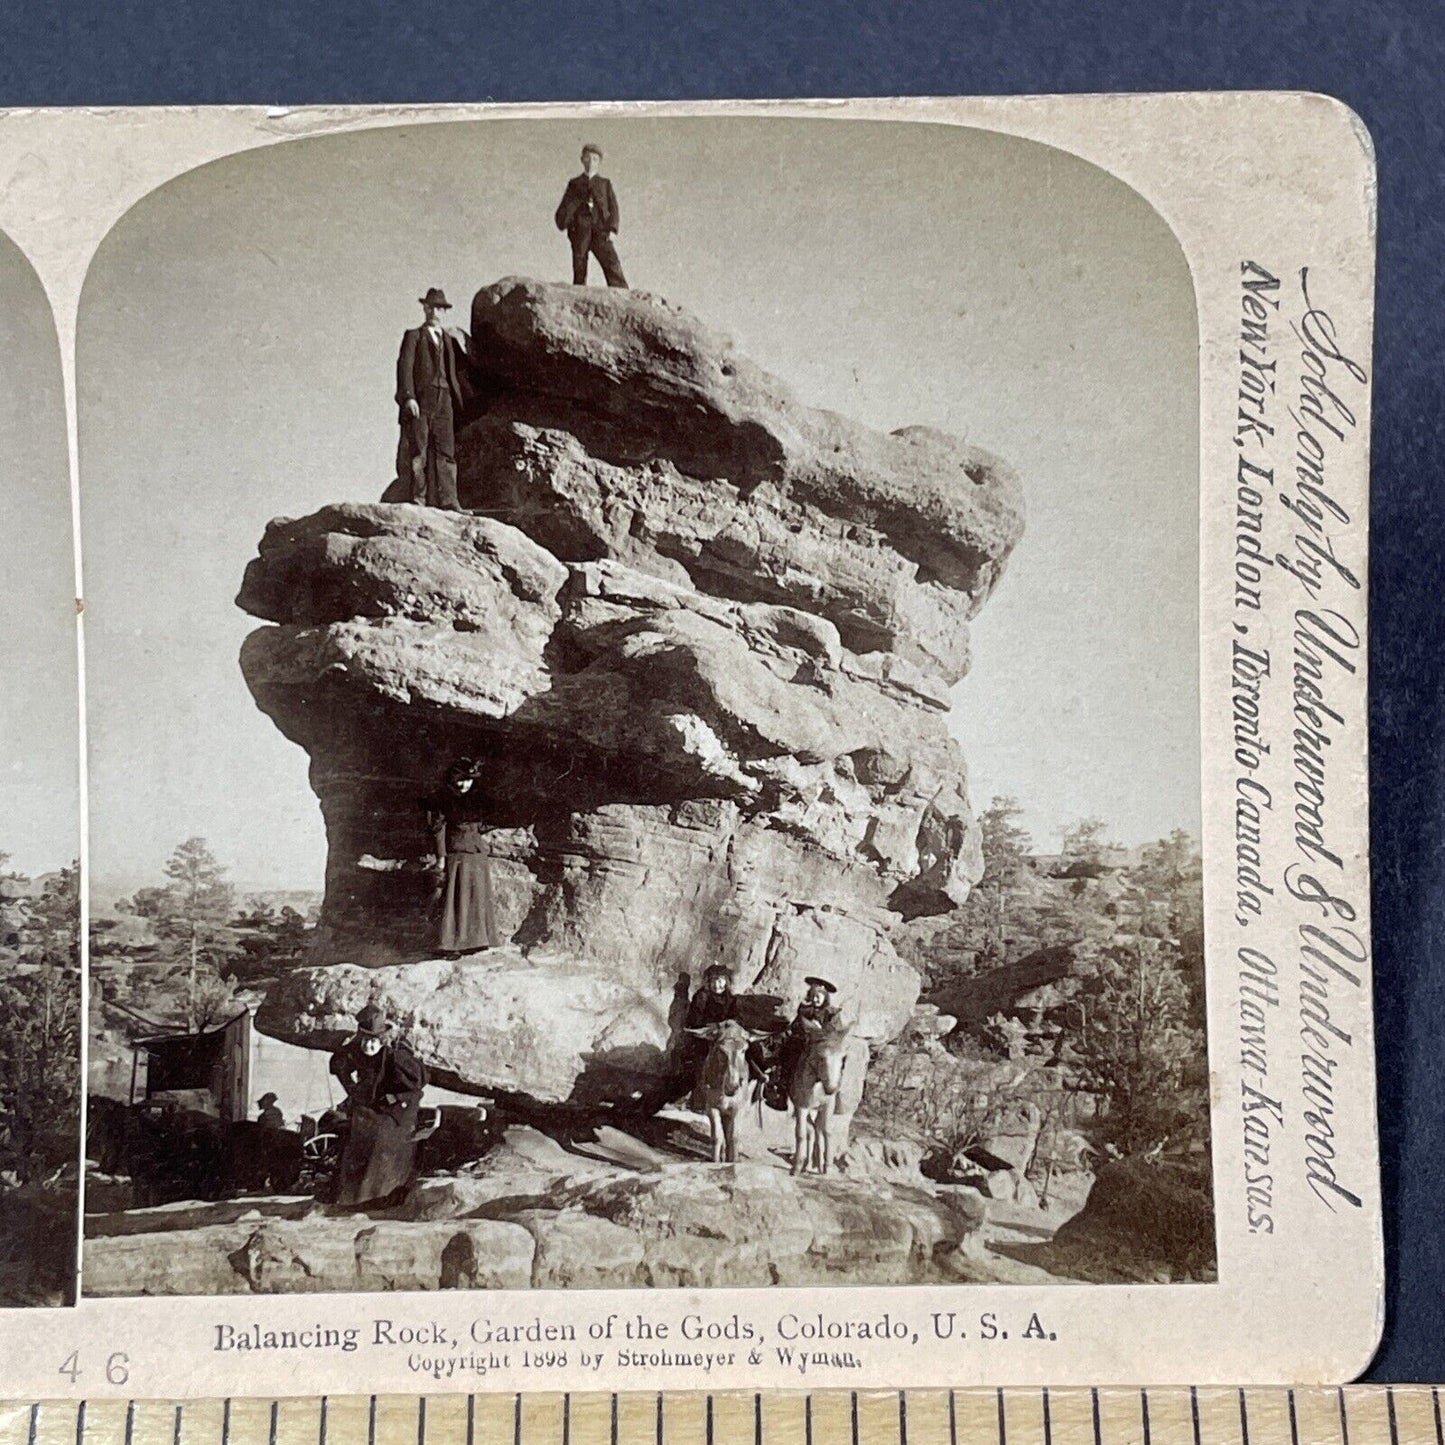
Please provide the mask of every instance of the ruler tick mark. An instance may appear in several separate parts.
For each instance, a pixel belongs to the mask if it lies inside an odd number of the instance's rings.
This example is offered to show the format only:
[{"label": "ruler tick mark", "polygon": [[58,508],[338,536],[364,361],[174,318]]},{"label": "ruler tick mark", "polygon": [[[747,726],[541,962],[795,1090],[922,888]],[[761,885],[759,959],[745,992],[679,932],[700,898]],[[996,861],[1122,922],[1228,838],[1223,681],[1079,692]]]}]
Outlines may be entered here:
[{"label": "ruler tick mark", "polygon": [[[1210,1391],[1202,1402],[1199,1387],[1089,1388],[1091,1422],[1074,1445],[1358,1445],[1445,1445],[1445,1419],[1440,1386],[1318,1387],[1299,1385],[1266,1392],[1237,1387],[1238,1427],[1235,1435],[1206,1418],[1204,1407],[1226,1402],[1227,1393]],[[233,1400],[223,1397],[217,1434],[175,1401],[155,1402],[156,1419],[138,1420],[141,1401],[125,1401],[122,1430],[113,1432],[90,1409],[90,1400],[25,1402],[11,1417],[12,1431],[0,1431],[0,1445],[135,1445],[245,1445],[249,1433],[258,1445],[305,1445],[310,1429],[299,1414],[280,1420],[280,1397],[252,1401],[232,1432]],[[1070,1435],[1064,1418],[1056,1439],[1053,1418],[1056,1390],[1034,1386],[1026,1389],[995,1388],[994,1441],[959,1430],[956,1389],[947,1390],[947,1432],[910,1412],[910,1390],[895,1390],[897,1426],[891,1433],[883,1420],[883,1438],[898,1445],[944,1445],[1064,1445]],[[466,1428],[453,1434],[454,1445],[505,1445],[582,1445],[622,1445],[620,1394],[608,1391],[609,1429],[588,1426],[589,1410],[572,1430],[571,1391],[547,1394],[561,1418],[556,1437],[534,1410],[531,1425],[525,1419],[527,1392],[514,1392],[512,1428],[494,1439],[485,1422],[477,1424],[477,1395],[465,1395]],[[672,1391],[655,1392],[655,1445],[770,1445],[764,1430],[764,1391],[752,1391],[752,1434],[729,1435],[717,1407],[718,1392],[699,1392],[701,1412],[692,1407],[671,1420]],[[360,1445],[405,1445],[411,1430],[380,1429],[378,1394],[356,1398],[367,1405],[366,1431],[351,1431],[343,1418],[340,1428]],[[881,1409],[886,1392],[847,1391],[849,1422],[834,1445],[875,1445],[876,1421],[865,1431],[860,1403],[865,1393]],[[829,1445],[828,1415],[815,1419],[816,1392],[801,1392],[803,1419],[793,1445]],[[429,1395],[397,1398],[397,1417],[405,1413],[404,1398],[415,1399],[415,1445],[432,1445]],[[1310,1411],[1328,1407],[1329,1392],[1335,1393],[1339,1429],[1334,1442],[1313,1433]],[[344,1445],[340,1436],[333,1436],[329,1396],[319,1395],[313,1445]],[[1169,1422],[1188,1399],[1189,1427],[1176,1440]],[[1127,1425],[1126,1397],[1137,1394],[1139,1434]],[[787,1426],[798,1396],[791,1396],[769,1427]],[[1351,1422],[1350,1399],[1357,1395],[1376,1404]],[[1110,1401],[1111,1423],[1106,1441],[1102,1418],[1104,1398]],[[1428,1398],[1430,1415],[1415,1428],[1410,1411],[1423,1412]],[[1066,1401],[1083,1400],[1083,1389],[1065,1393]],[[171,1411],[171,1430],[160,1425],[163,1411]],[[1015,1395],[1018,1406],[1011,1425],[1009,1413]],[[980,1390],[974,1398],[981,1406],[987,1396]],[[841,1405],[842,1390],[831,1399]]]}]

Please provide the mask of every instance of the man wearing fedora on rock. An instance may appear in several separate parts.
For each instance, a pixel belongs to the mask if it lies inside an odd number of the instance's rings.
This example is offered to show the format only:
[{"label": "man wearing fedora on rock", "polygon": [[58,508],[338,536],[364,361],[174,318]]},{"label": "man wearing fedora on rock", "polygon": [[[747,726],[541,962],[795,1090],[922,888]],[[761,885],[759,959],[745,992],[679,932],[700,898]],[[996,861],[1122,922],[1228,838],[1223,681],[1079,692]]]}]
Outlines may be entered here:
[{"label": "man wearing fedora on rock", "polygon": [[455,419],[462,402],[461,373],[465,363],[458,340],[444,329],[441,315],[451,307],[442,290],[432,286],[420,300],[425,312],[424,325],[405,331],[397,364],[397,392],[400,432],[397,468],[403,494],[409,502],[459,511],[455,446]]},{"label": "man wearing fedora on rock", "polygon": [[569,181],[554,218],[557,229],[568,235],[572,251],[574,285],[586,285],[590,254],[597,257],[609,287],[627,289],[627,283],[612,239],[620,226],[620,213],[615,192],[610,180],[600,175],[602,152],[596,145],[588,144],[581,151],[583,171]]}]

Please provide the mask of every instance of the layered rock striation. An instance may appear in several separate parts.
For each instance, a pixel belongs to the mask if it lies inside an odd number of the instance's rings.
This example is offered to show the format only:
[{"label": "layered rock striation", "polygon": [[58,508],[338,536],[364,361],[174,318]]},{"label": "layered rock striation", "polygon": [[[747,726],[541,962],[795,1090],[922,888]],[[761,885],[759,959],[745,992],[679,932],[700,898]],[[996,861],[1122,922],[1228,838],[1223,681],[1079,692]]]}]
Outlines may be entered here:
[{"label": "layered rock striation", "polygon": [[[785,387],[681,311],[645,294],[505,280],[477,294],[470,343],[481,394],[457,441],[462,514],[388,503],[339,505],[269,526],[237,601],[268,624],[245,640],[241,664],[256,702],[308,755],[328,834],[326,894],[315,960],[274,989],[258,1020],[269,1033],[322,1047],[339,1040],[362,1001],[383,997],[444,1083],[562,1103],[625,1099],[665,1071],[687,986],[714,959],[732,967],[738,989],[795,999],[805,973],[828,973],[865,1037],[888,1038],[907,1021],[920,984],[891,941],[904,920],[953,910],[981,868],[963,760],[946,727],[950,687],[967,669],[967,622],[990,595],[1023,528],[1018,480],[995,458],[930,429],[882,435],[798,402]],[[419,804],[459,755],[482,758],[505,947],[456,961],[436,960],[421,857],[430,849]]]}]

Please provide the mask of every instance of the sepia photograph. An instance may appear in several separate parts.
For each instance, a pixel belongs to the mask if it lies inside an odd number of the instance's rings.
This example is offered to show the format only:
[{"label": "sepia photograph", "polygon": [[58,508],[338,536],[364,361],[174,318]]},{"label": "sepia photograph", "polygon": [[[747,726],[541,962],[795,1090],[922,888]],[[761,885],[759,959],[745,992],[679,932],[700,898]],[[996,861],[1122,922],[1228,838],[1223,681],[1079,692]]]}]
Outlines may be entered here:
[{"label": "sepia photograph", "polygon": [[0,234],[0,352],[8,361],[0,418],[9,474],[6,523],[0,530],[0,605],[6,618],[6,674],[0,690],[0,1105],[0,1308],[70,1304],[74,1299],[78,1241],[81,1107],[80,820],[80,733],[73,532],[60,349],[49,300],[35,270],[10,239]]},{"label": "sepia photograph", "polygon": [[[1189,264],[1168,222],[1129,184],[1063,149],[985,128],[774,116],[593,116],[416,124],[293,139],[187,170],[131,207],[99,245],[79,299],[76,362],[89,742],[89,1004],[83,1291],[88,1298],[468,1289],[1213,1283],[1217,1276],[1201,847],[1199,322]],[[74,984],[74,822],[21,767],[11,779],[2,986],[46,1020],[11,1033],[0,1149],[62,1135],[76,1041],[52,992]],[[74,1191],[74,1172],[0,1156],[0,1269],[8,1218]],[[40,1060],[48,1114],[23,1119],[21,1074]],[[24,733],[61,749],[61,724]]]}]

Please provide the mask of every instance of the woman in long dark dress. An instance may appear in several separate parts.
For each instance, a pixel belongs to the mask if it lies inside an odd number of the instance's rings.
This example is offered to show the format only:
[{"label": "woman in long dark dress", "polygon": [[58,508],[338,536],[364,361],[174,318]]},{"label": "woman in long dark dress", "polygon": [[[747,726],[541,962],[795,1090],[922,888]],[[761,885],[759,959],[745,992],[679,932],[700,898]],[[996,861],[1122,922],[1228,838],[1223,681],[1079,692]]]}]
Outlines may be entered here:
[{"label": "woman in long dark dress", "polygon": [[440,916],[438,947],[443,954],[465,954],[495,946],[502,941],[497,927],[484,821],[485,805],[478,786],[479,764],[462,758],[450,766],[443,791],[426,805],[440,877]]},{"label": "woman in long dark dress", "polygon": [[339,1206],[385,1205],[401,1195],[411,1183],[415,1172],[417,1120],[426,1080],[425,1069],[404,1039],[389,1035],[381,1009],[369,1003],[357,1013],[358,1033],[331,1057],[330,1069],[347,1093],[349,1127],[336,1178],[334,1201]]}]

